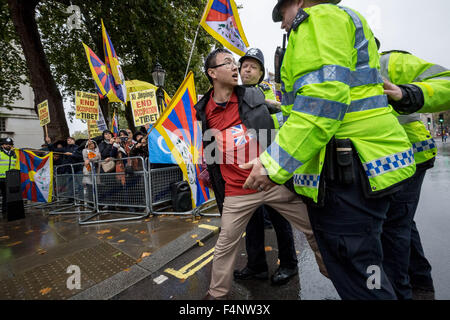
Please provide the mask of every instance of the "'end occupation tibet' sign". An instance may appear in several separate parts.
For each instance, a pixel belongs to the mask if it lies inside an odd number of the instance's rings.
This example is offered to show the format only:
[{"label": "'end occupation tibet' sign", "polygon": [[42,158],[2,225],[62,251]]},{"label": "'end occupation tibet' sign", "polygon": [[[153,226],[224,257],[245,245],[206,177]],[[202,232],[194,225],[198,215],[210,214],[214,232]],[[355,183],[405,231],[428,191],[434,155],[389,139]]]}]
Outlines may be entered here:
[{"label": "'end occupation tibet' sign", "polygon": [[142,90],[144,91],[132,92],[130,94],[134,121],[136,127],[154,123],[158,119],[159,113],[156,98],[156,94],[154,89]]},{"label": "'end occupation tibet' sign", "polygon": [[98,95],[94,93],[91,93],[79,91],[75,91],[76,119],[89,120],[93,120],[98,121],[98,105],[99,107],[98,99]]},{"label": "'end occupation tibet' sign", "polygon": [[41,103],[37,105],[39,119],[40,121],[40,126],[42,126],[42,127],[50,123],[50,118],[48,104],[48,100],[46,100]]}]

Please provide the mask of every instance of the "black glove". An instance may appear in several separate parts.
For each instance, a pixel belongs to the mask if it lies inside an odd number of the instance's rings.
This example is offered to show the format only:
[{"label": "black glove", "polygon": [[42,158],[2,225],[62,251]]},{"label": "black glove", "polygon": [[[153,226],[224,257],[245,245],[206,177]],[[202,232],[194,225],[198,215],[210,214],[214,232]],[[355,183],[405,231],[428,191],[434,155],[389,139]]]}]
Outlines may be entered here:
[{"label": "black glove", "polygon": [[411,114],[416,112],[422,108],[424,104],[424,96],[421,88],[415,85],[411,84],[407,84],[405,85],[398,85],[402,92],[402,100],[398,101],[389,100],[389,102],[393,107],[395,111],[402,115],[406,115]]}]

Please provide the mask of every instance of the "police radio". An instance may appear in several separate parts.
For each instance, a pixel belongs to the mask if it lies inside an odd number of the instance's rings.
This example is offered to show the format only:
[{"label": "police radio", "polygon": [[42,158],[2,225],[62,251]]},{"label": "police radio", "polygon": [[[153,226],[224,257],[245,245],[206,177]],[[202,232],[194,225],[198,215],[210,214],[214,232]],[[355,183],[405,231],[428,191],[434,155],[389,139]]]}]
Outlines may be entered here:
[{"label": "police radio", "polygon": [[274,63],[275,69],[275,82],[277,83],[281,83],[281,68],[284,56],[286,49],[286,40],[287,36],[285,33],[283,36],[283,46],[282,48],[278,46],[275,53],[275,59]]}]

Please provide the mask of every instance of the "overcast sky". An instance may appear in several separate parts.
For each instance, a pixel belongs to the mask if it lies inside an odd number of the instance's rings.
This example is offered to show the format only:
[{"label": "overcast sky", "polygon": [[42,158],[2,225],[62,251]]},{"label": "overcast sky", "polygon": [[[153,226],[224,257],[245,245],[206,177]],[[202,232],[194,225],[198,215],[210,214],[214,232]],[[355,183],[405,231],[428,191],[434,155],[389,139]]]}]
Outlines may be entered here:
[{"label": "overcast sky", "polygon": [[[382,43],[381,51],[397,49],[407,51],[427,61],[450,67],[450,43],[449,39],[450,25],[449,15],[450,11],[450,0],[445,0],[342,0],[341,4],[356,10],[362,14],[368,21],[374,33]],[[282,45],[283,30],[281,30],[281,23],[272,23],[272,10],[277,0],[234,0],[238,4],[243,5],[243,9],[239,10],[241,22],[250,47],[258,47],[263,51],[267,68],[273,72],[274,60],[274,54],[276,47]],[[83,130],[87,127],[75,119],[74,123],[68,122],[71,133],[77,130]],[[183,79],[179,79],[180,85]]]}]

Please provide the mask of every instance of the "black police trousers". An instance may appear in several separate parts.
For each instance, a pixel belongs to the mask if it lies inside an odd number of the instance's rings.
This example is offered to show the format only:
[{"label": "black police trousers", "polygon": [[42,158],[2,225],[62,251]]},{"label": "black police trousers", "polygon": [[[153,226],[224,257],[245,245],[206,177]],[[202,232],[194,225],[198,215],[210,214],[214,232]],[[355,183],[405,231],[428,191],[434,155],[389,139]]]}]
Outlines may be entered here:
[{"label": "black police trousers", "polygon": [[433,282],[431,276],[431,267],[428,261],[425,257],[421,243],[419,234],[415,225],[414,217],[419,201],[420,193],[426,170],[421,169],[417,169],[415,175],[406,182],[402,190],[393,195],[388,213],[387,218],[383,225],[382,242],[384,253],[384,260],[383,265],[397,295],[398,299],[405,300],[412,299],[412,283],[423,289],[434,291]]},{"label": "black police trousers", "polygon": [[284,217],[271,207],[263,205],[257,209],[249,221],[246,228],[246,247],[248,258],[247,267],[254,271],[259,272],[268,271],[268,267],[265,254],[264,233],[264,214],[266,210],[269,213],[270,219],[275,230],[278,244],[280,267],[284,267],[292,269],[297,268],[297,257],[295,249],[291,224]]},{"label": "black police trousers", "polygon": [[6,190],[6,180],[5,178],[1,178],[0,181],[0,190],[2,198],[2,214],[3,218],[6,218],[7,216],[7,209]]},{"label": "black police trousers", "polygon": [[381,240],[382,226],[389,208],[390,200],[389,196],[373,199],[368,199],[364,196],[358,166],[360,161],[355,155],[354,162],[355,181],[349,185],[342,185],[330,182],[326,182],[324,207],[308,204],[308,211],[311,223],[316,240],[331,280],[341,298],[347,300],[386,300],[397,299],[394,290],[383,268],[383,252]]}]

